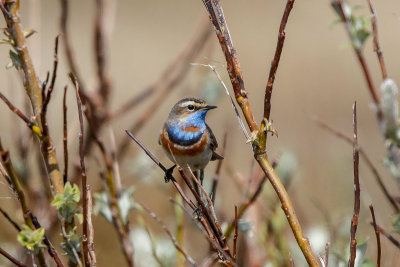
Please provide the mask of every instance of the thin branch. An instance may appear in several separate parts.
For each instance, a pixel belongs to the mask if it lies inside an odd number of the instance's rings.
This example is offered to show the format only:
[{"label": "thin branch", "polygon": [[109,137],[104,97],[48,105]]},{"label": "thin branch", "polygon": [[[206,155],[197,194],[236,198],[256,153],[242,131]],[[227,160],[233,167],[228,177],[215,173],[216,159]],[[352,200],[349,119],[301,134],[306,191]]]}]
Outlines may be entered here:
[{"label": "thin branch", "polygon": [[258,131],[258,127],[253,116],[248,99],[246,90],[244,84],[239,62],[236,52],[234,48],[228,27],[226,23],[223,11],[217,0],[202,0],[210,16],[210,19],[215,29],[221,48],[224,53],[227,64],[227,70],[232,84],[235,97],[238,103],[242,110],[247,123],[249,127],[251,132]]},{"label": "thin branch", "polygon": [[54,55],[53,70],[52,75],[51,82],[44,99],[43,102],[42,111],[40,112],[44,113],[44,116],[46,116],[48,104],[49,104],[51,97],[55,84],[57,72],[58,62],[58,50],[59,36],[61,35],[57,35],[56,39],[55,37]]},{"label": "thin branch", "polygon": [[[41,136],[41,132],[39,128],[37,127],[35,127],[35,129],[32,128],[36,125],[35,124],[33,121],[29,120],[27,116],[23,114],[23,112],[12,104],[0,91],[0,97],[6,104],[13,113],[14,113],[23,120],[26,124],[34,133],[39,134],[39,136]],[[39,131],[34,131],[37,130]]]},{"label": "thin branch", "polygon": [[356,238],[356,234],[360,209],[360,194],[359,171],[359,150],[358,145],[357,126],[357,122],[356,101],[353,106],[353,125],[354,129],[353,144],[353,152],[354,174],[354,206],[353,217],[351,221],[351,225],[350,232],[351,236],[350,245],[350,257],[348,265],[352,267],[354,266],[356,257],[356,249],[357,243]]},{"label": "thin branch", "polygon": [[269,121],[270,120],[271,102],[272,91],[276,73],[279,63],[286,35],[285,30],[288,19],[294,3],[294,0],[288,0],[284,11],[279,30],[278,37],[277,45],[274,57],[271,63],[271,65],[267,84],[265,92],[264,113],[264,118]]},{"label": "thin branch", "polygon": [[368,2],[371,14],[371,20],[373,32],[373,48],[377,55],[380,65],[382,76],[384,80],[388,77],[385,64],[384,62],[383,53],[380,48],[379,42],[378,39],[377,18],[376,12],[374,7],[373,4],[372,0],[368,0]]},{"label": "thin branch", "polygon": [[20,226],[9,216],[7,212],[6,212],[1,208],[0,207],[0,211],[3,215],[13,226],[19,233],[21,230]]},{"label": "thin branch", "polygon": [[68,139],[67,120],[67,106],[66,102],[67,90],[68,86],[67,85],[64,87],[63,104],[63,142],[64,162],[64,168],[63,177],[64,185],[68,180]]},{"label": "thin branch", "polygon": [[138,202],[143,209],[159,224],[160,224],[162,228],[167,234],[171,240],[175,247],[185,258],[191,265],[192,266],[197,266],[194,260],[186,253],[184,249],[180,246],[175,237],[168,228],[166,224],[153,212],[145,205],[143,203],[139,202]]},{"label": "thin branch", "polygon": [[[390,234],[384,229],[378,225],[376,225],[376,227],[379,233],[383,235],[394,245],[399,249],[400,249],[400,241],[397,240]],[[373,225],[373,222],[370,222],[371,225]]]},{"label": "thin branch", "polygon": [[324,257],[325,267],[328,267],[329,261],[329,252],[330,244],[331,243],[327,242],[325,248],[325,255]]},{"label": "thin branch", "polygon": [[209,64],[203,64],[195,63],[191,63],[191,65],[197,66],[201,66],[208,67],[212,70],[223,87],[224,88],[226,93],[229,97],[231,101],[231,105],[235,112],[236,116],[238,120],[239,125],[246,139],[247,141],[250,137],[244,125],[243,121],[240,116],[239,112],[232,97],[229,92],[228,88],[227,87],[223,81],[220,75],[216,70],[215,67]]},{"label": "thin branch", "polygon": [[[394,210],[394,211],[399,212],[400,210],[399,206],[395,200],[389,192],[384,183],[382,178],[377,169],[372,162],[362,147],[358,146],[360,155],[362,157],[373,174],[379,186],[387,199],[392,206]],[[349,144],[351,145],[353,144],[353,140],[349,137],[344,134],[333,127],[329,125],[317,117],[315,116],[311,116],[312,120],[317,123],[318,126],[325,130],[326,130],[334,135],[339,138],[345,141]]]},{"label": "thin branch", "polygon": [[80,127],[79,138],[79,148],[80,166],[82,186],[82,194],[83,218],[83,222],[82,226],[83,230],[83,238],[82,242],[83,250],[83,254],[86,267],[90,264],[88,256],[88,221],[87,217],[88,211],[87,213],[88,208],[87,197],[87,180],[85,164],[84,155],[84,148],[83,144],[84,132],[83,117],[82,108],[82,104],[80,96],[80,92],[79,85],[75,76],[71,72],[69,75],[72,82],[76,90],[76,96],[78,111]]},{"label": "thin branch", "polygon": [[237,261],[237,256],[236,254],[237,250],[237,246],[238,230],[238,220],[237,207],[235,204],[235,233],[233,239],[233,259],[234,259],[236,263]]},{"label": "thin branch", "polygon": [[373,219],[372,224],[373,225],[376,237],[377,245],[377,267],[380,267],[381,259],[381,249],[380,234],[377,228],[376,220],[373,206],[370,204],[369,206],[372,218]]},{"label": "thin branch", "polygon": [[[213,177],[212,184],[211,195],[212,203],[215,204],[216,192],[217,187],[218,185],[221,167],[222,167],[223,160],[219,160],[217,164],[216,170]],[[227,132],[225,132],[223,140],[223,142],[221,154],[223,157],[225,154],[226,147],[227,141]]]},{"label": "thin branch", "polygon": [[91,265],[89,266],[96,266],[97,263],[96,259],[94,241],[94,230],[92,222],[92,195],[91,190],[89,185],[88,184],[86,188],[87,192],[87,203],[88,207],[87,212],[88,234],[88,247]]},{"label": "thin branch", "polygon": [[[0,254],[7,258],[8,260],[14,264],[19,267],[26,267],[26,265],[18,260],[16,259],[7,252],[1,248],[0,249]],[[2,7],[2,4],[1,5]]]},{"label": "thin branch", "polygon": [[154,241],[151,233],[150,230],[147,225],[142,226],[144,227],[147,233],[150,240],[152,249],[152,253],[153,257],[157,263],[158,263],[160,267],[165,267],[165,265],[162,261],[158,256],[156,252],[156,248],[155,241]]},{"label": "thin branch", "polygon": [[[58,255],[56,250],[49,240],[47,236],[45,235],[44,234],[43,241],[46,246],[47,246],[49,255],[53,258],[57,266],[58,267],[64,267],[64,266],[61,260]],[[35,215],[30,211],[29,212],[29,217],[31,218],[33,225],[34,223],[35,229],[37,229],[42,228]]]}]

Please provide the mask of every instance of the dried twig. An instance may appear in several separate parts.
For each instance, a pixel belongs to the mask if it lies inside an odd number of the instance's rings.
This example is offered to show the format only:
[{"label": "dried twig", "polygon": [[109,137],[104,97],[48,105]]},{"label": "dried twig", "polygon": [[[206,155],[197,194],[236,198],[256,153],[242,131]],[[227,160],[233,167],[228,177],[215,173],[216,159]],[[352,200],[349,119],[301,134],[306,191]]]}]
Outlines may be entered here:
[{"label": "dried twig", "polygon": [[54,56],[53,69],[51,81],[50,85],[47,91],[47,93],[44,92],[44,88],[42,89],[44,96],[42,109],[41,114],[44,114],[41,116],[46,116],[48,104],[49,104],[53,90],[54,89],[57,72],[58,62],[58,46],[59,36],[61,35],[57,35],[57,36],[55,39]]},{"label": "dried twig", "polygon": [[325,267],[328,267],[329,261],[329,253],[330,243],[328,243],[330,242],[326,243],[325,249],[325,253],[324,257]]},{"label": "dried twig", "polygon": [[377,54],[380,65],[382,76],[383,79],[389,78],[388,77],[382,51],[381,51],[378,39],[377,19],[377,17],[375,9],[373,5],[372,0],[368,0],[368,2],[371,14],[371,18],[373,33],[373,48],[376,53]]},{"label": "dried twig", "polygon": [[234,259],[236,263],[237,261],[237,256],[236,254],[237,250],[237,246],[238,230],[238,220],[237,207],[235,204],[235,233],[233,239],[233,259]]},{"label": "dried twig", "polygon": [[0,209],[0,213],[2,213],[5,218],[9,221],[18,232],[22,231],[21,230],[20,226],[9,216],[7,212],[5,212],[1,207]]},{"label": "dried twig", "polygon": [[67,103],[66,105],[67,86],[64,87],[63,104],[63,142],[64,162],[64,168],[63,177],[64,185],[68,180],[68,139],[67,120]]},{"label": "dried twig", "polygon": [[288,19],[294,3],[294,0],[288,0],[284,11],[279,30],[278,37],[277,45],[274,57],[272,61],[267,84],[265,93],[264,114],[264,118],[268,121],[270,120],[271,102],[272,91],[276,73],[279,63],[286,35],[285,30]]},{"label": "dried twig", "polygon": [[82,183],[81,188],[82,186],[82,195],[83,217],[83,222],[82,226],[83,230],[83,241],[82,239],[83,254],[86,267],[90,264],[88,256],[88,221],[87,217],[88,211],[87,213],[88,208],[87,197],[87,180],[85,163],[84,156],[84,148],[83,144],[84,132],[83,118],[82,107],[82,102],[80,96],[80,92],[79,85],[75,76],[71,72],[69,75],[72,82],[76,90],[76,96],[78,111],[80,127],[79,138],[79,147],[80,167]]},{"label": "dried twig", "polygon": [[192,266],[197,266],[195,262],[179,244],[176,239],[175,237],[168,228],[166,224],[153,212],[145,205],[143,203],[139,202],[138,202],[143,209],[159,224],[160,224],[162,228],[167,234],[171,240],[175,247],[185,258],[191,265]]},{"label": "dried twig", "polygon": [[[223,160],[219,160],[213,177],[211,191],[211,195],[212,203],[215,204],[216,192],[217,187],[218,185],[221,167],[222,167]],[[223,140],[222,150],[221,151],[221,155],[224,156],[225,154],[226,147],[227,141],[227,132],[225,132]]]},{"label": "dried twig", "polygon": [[[390,234],[384,229],[378,225],[376,225],[376,227],[379,233],[383,235],[394,245],[398,248],[400,249],[400,241],[397,240]],[[373,225],[373,222],[370,222],[371,225]]]},{"label": "dried twig", "polygon": [[23,120],[30,129],[36,134],[40,136],[42,135],[41,131],[40,130],[35,124],[33,121],[29,120],[27,116],[23,114],[23,112],[12,104],[0,91],[0,98],[6,103],[10,110]]},{"label": "dried twig", "polygon": [[377,245],[377,267],[380,267],[381,259],[381,249],[380,234],[377,228],[376,220],[373,206],[370,204],[369,206],[372,218],[373,219],[372,224],[373,225],[376,237]]},{"label": "dried twig", "polygon": [[[0,254],[7,258],[10,261],[14,264],[19,267],[26,267],[26,265],[18,260],[16,259],[7,252],[1,248],[0,249]],[[1,6],[3,5],[1,4],[0,4]]]},{"label": "dried twig", "polygon": [[[389,192],[384,183],[382,178],[377,169],[372,162],[362,147],[358,146],[359,153],[361,157],[362,157],[373,174],[377,182],[385,196],[396,212],[400,211],[400,209],[398,205],[395,200]],[[331,133],[337,137],[345,141],[349,144],[353,145],[353,140],[349,137],[344,134],[315,116],[310,117],[317,123],[317,125]]]},{"label": "dried twig", "polygon": [[354,129],[353,144],[353,151],[354,173],[354,206],[353,217],[351,221],[351,225],[350,232],[351,236],[350,245],[350,253],[349,266],[352,267],[354,266],[356,257],[356,248],[357,244],[356,237],[356,233],[358,224],[358,220],[360,209],[360,194],[359,171],[359,150],[358,145],[357,126],[357,122],[356,101],[353,106],[353,125]]},{"label": "dried twig", "polygon": [[88,234],[88,247],[91,265],[89,266],[96,266],[97,261],[96,260],[95,250],[94,241],[94,230],[92,222],[92,195],[91,190],[89,185],[88,184],[86,188],[87,192],[87,207],[88,205],[87,214]]}]

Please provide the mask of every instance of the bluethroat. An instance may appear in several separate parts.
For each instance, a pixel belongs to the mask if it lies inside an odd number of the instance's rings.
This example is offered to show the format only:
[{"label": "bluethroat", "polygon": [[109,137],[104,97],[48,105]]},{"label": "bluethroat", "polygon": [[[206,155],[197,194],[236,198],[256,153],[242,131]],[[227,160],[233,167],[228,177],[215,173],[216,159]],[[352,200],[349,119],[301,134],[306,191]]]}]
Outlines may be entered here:
[{"label": "bluethroat", "polygon": [[[189,166],[194,173],[200,172],[200,182],[202,183],[204,176],[204,169],[209,162],[215,160],[223,160],[222,156],[218,155],[215,151],[218,146],[217,141],[211,129],[205,122],[206,113],[210,110],[216,108],[216,106],[207,105],[205,101],[194,98],[184,98],[175,104],[170,112],[167,120],[164,125],[159,137],[159,142],[169,159],[183,168]],[[170,176],[175,165],[169,169]],[[168,174],[166,174],[166,181],[168,181]]]}]

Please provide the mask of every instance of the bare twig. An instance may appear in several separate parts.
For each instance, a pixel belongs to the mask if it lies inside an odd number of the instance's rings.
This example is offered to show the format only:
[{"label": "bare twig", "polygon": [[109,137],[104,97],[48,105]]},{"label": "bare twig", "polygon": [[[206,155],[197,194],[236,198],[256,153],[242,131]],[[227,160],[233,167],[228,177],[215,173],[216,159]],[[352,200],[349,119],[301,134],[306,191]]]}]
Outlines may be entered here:
[{"label": "bare twig", "polygon": [[373,48],[376,53],[377,54],[380,65],[383,80],[384,79],[388,78],[388,77],[382,51],[381,51],[378,39],[377,19],[375,8],[374,8],[372,0],[368,0],[368,2],[371,14],[371,18],[373,33]]},{"label": "bare twig", "polygon": [[[376,227],[379,233],[383,235],[394,245],[398,248],[400,249],[400,241],[397,240],[390,234],[384,229],[378,225],[376,225]],[[371,225],[373,225],[373,222],[370,222]]]},{"label": "bare twig", "polygon": [[13,226],[19,233],[21,230],[20,226],[9,216],[7,212],[6,212],[1,208],[0,207],[0,211],[3,215]]},{"label": "bare twig", "polygon": [[96,266],[97,262],[96,259],[94,241],[94,230],[92,222],[92,195],[91,190],[89,185],[88,184],[86,188],[87,192],[87,203],[88,207],[87,212],[88,234],[88,247],[91,264],[90,266]]},{"label": "bare twig", "polygon": [[[385,196],[396,212],[400,211],[400,209],[398,205],[395,200],[389,192],[384,183],[382,178],[377,169],[372,162],[362,147],[358,146],[359,153],[361,157],[362,157],[373,174],[377,182]],[[337,137],[345,141],[349,144],[353,145],[353,140],[349,137],[344,134],[315,116],[310,117],[317,123],[317,125],[331,133]]]},{"label": "bare twig", "polygon": [[359,171],[359,150],[358,145],[357,126],[357,122],[356,101],[353,106],[353,125],[354,129],[353,144],[353,151],[354,173],[354,206],[353,217],[351,221],[351,225],[350,232],[351,236],[350,245],[350,253],[349,266],[352,267],[354,266],[356,257],[356,248],[357,244],[356,237],[356,233],[358,224],[358,220],[360,209],[360,194]]},{"label": "bare twig", "polygon": [[246,139],[247,140],[249,139],[249,135],[244,125],[243,121],[240,116],[239,112],[232,97],[229,92],[228,88],[227,87],[223,81],[220,75],[215,68],[215,67],[210,64],[204,64],[194,63],[190,63],[195,66],[200,66],[209,67],[214,73],[221,84],[225,90],[226,94],[229,96],[231,103],[232,107],[234,110],[239,124]]},{"label": "bare twig", "polygon": [[[221,168],[224,161],[223,160],[219,160],[217,164],[217,167],[215,173],[213,177],[212,184],[211,195],[212,203],[215,204],[216,192],[216,191],[218,184],[220,173]],[[226,147],[227,141],[227,132],[225,132],[223,140],[223,142],[221,154],[223,157],[225,154]]]},{"label": "bare twig", "polygon": [[58,46],[59,36],[61,35],[57,35],[57,36],[55,39],[54,56],[53,69],[51,81],[50,85],[44,98],[43,101],[42,111],[40,112],[44,113],[44,116],[46,116],[47,108],[51,98],[51,95],[53,91],[55,84],[56,77],[57,73],[58,61]]},{"label": "bare twig", "polygon": [[372,218],[373,219],[372,224],[373,225],[376,237],[377,245],[377,267],[380,267],[381,259],[381,249],[380,234],[377,228],[376,220],[373,206],[370,204],[369,206]]},{"label": "bare twig", "polygon": [[233,239],[233,259],[234,259],[236,263],[237,261],[237,256],[236,254],[237,250],[237,246],[238,230],[238,220],[237,207],[235,204],[235,233]]},{"label": "bare twig", "polygon": [[[16,259],[7,252],[1,248],[0,249],[0,254],[7,258],[10,261],[14,264],[19,267],[26,267],[26,265],[18,260]],[[2,4],[1,5],[2,7]]]},{"label": "bare twig", "polygon": [[66,103],[67,87],[68,89],[67,84],[64,88],[63,103],[63,141],[64,161],[64,168],[63,177],[64,185],[68,180],[68,140],[67,121],[67,105]]},{"label": "bare twig", "polygon": [[79,138],[79,146],[80,166],[82,183],[81,188],[82,186],[82,194],[83,218],[83,222],[82,226],[83,230],[83,241],[82,239],[83,254],[86,267],[90,264],[88,256],[88,222],[87,217],[88,211],[87,213],[88,208],[87,197],[87,180],[85,163],[84,156],[84,148],[83,144],[84,132],[83,117],[82,108],[82,104],[80,96],[80,92],[79,85],[75,76],[71,72],[69,75],[72,82],[76,90],[76,96],[78,111],[80,127]]},{"label": "bare twig", "polygon": [[139,202],[138,202],[143,208],[157,223],[161,225],[162,228],[167,234],[171,240],[175,247],[185,258],[191,265],[192,266],[197,266],[195,262],[179,244],[176,239],[175,237],[168,228],[166,224],[153,212],[145,205],[143,203]]},{"label": "bare twig", "polygon": [[[33,121],[29,120],[27,116],[23,114],[23,112],[12,104],[0,91],[0,98],[6,103],[10,110],[23,120],[26,124],[34,133],[39,135],[40,137],[42,134],[40,130],[35,124]],[[33,128],[34,127],[36,128]]]},{"label": "bare twig", "polygon": [[267,84],[265,94],[264,113],[264,117],[268,122],[270,118],[271,104],[271,99],[273,87],[274,82],[276,73],[279,63],[286,35],[285,30],[288,19],[294,3],[294,0],[288,0],[284,11],[279,30],[278,37],[277,45],[274,57],[272,61]]},{"label": "bare twig", "polygon": [[325,267],[328,267],[329,261],[329,253],[330,243],[328,243],[330,242],[326,243],[325,250],[324,263],[325,261]]}]

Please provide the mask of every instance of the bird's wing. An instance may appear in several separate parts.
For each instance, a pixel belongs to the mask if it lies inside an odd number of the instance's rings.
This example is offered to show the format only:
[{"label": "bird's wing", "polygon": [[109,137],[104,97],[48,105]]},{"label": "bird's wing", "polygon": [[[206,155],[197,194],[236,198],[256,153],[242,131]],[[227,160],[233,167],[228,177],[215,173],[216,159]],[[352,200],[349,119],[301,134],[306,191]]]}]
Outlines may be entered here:
[{"label": "bird's wing", "polygon": [[220,160],[225,159],[220,155],[215,152],[216,148],[217,150],[218,144],[218,143],[210,127],[206,124],[206,128],[209,134],[210,138],[210,147],[213,152],[212,156],[211,161],[216,160]]}]

